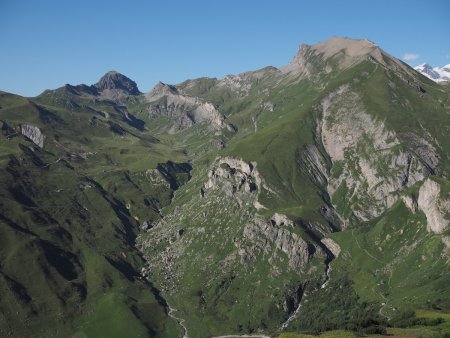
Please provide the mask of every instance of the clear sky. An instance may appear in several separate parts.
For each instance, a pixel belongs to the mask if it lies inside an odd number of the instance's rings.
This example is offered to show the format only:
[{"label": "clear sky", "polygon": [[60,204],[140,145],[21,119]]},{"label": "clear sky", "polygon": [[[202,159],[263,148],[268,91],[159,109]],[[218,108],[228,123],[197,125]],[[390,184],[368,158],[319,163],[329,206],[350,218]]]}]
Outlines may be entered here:
[{"label": "clear sky", "polygon": [[27,96],[36,96],[45,89],[53,89],[66,84],[94,83],[108,70],[116,70],[136,81],[141,91],[149,91],[157,81],[175,84],[187,79],[205,76],[220,77],[270,65],[279,66],[286,64],[293,57],[300,43],[312,44],[336,36],[371,39],[389,53],[401,59],[407,54],[411,66],[424,62],[442,66],[450,63],[450,0],[411,1],[377,0],[373,1],[275,0],[203,0],[140,1],[94,0],[0,0],[0,89]]}]

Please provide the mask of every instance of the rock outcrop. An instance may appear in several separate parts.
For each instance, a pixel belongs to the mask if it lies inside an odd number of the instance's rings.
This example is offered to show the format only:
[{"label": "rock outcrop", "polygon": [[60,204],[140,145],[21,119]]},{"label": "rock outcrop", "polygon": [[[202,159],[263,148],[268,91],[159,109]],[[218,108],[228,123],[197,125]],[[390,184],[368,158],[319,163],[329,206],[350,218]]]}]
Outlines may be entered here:
[{"label": "rock outcrop", "polygon": [[334,241],[330,238],[323,238],[321,241],[326,247],[334,256],[334,257],[338,257],[341,251],[341,249],[339,245]]},{"label": "rock outcrop", "polygon": [[[288,264],[291,269],[303,268],[315,254],[324,255],[320,252],[316,253],[316,247],[308,243],[298,235],[286,227],[293,224],[285,215],[276,214],[268,221],[256,216],[254,221],[246,225],[243,232],[242,238],[235,243],[239,250],[239,254],[242,264],[247,264],[258,259],[262,256],[267,256],[270,262],[281,258],[283,253],[288,257]],[[279,222],[274,222],[275,218]]]},{"label": "rock outcrop", "polygon": [[205,122],[209,124],[213,130],[218,130],[224,127],[224,118],[217,110],[214,105],[200,98],[184,95],[174,86],[164,84],[160,82],[160,83],[156,85],[152,91],[145,96],[149,103],[153,103],[150,108],[150,115],[164,115],[175,119],[178,124],[178,129],[183,129],[192,126],[193,124]]},{"label": "rock outcrop", "polygon": [[416,199],[414,197],[406,195],[402,195],[401,198],[404,203],[409,210],[413,213],[416,213],[418,208],[418,203]]},{"label": "rock outcrop", "polygon": [[257,187],[261,185],[261,178],[255,167],[255,163],[248,163],[242,160],[228,157],[218,159],[216,166],[208,172],[208,180],[204,184],[201,190],[202,197],[204,197],[210,189],[217,187],[220,181],[222,182],[225,195],[230,197],[237,192],[251,193],[256,192]]},{"label": "rock outcrop", "polygon": [[446,230],[449,224],[450,208],[450,200],[441,199],[440,194],[441,188],[439,184],[428,177],[422,185],[419,191],[418,204],[418,208],[425,213],[427,220],[427,229],[435,233],[441,233]]},{"label": "rock outcrop", "polygon": [[314,70],[313,65],[309,62],[308,58],[311,52],[311,46],[304,44],[299,46],[296,54],[292,60],[285,66],[280,69],[283,73],[290,73],[296,75],[302,75],[308,78]]},{"label": "rock outcrop", "polygon": [[94,86],[99,92],[108,91],[116,91],[120,90],[130,95],[139,95],[140,93],[136,83],[127,77],[115,71],[108,71]]},{"label": "rock outcrop", "polygon": [[315,145],[311,144],[306,144],[302,149],[297,160],[297,163],[302,171],[312,180],[314,184],[320,187],[327,185],[329,174],[327,167],[326,162],[323,156]]},{"label": "rock outcrop", "polygon": [[[345,85],[327,96],[321,101],[322,120],[319,126],[319,132],[323,146],[330,157],[333,164],[332,172],[328,180],[328,192],[333,200],[333,204],[338,204],[339,200],[346,201],[347,209],[346,219],[351,215],[361,220],[368,220],[378,216],[398,199],[403,189],[423,179],[432,172],[437,165],[438,159],[435,148],[427,141],[415,135],[407,135],[408,139],[412,139],[419,146],[412,150],[403,146],[401,141],[395,133],[387,129],[383,122],[377,120],[367,113],[361,100],[357,94],[351,91],[349,86]],[[323,174],[323,170],[316,169],[319,182]]]},{"label": "rock outcrop", "polygon": [[44,138],[45,138],[43,134],[39,128],[35,126],[26,124],[22,124],[20,128],[21,128],[21,134],[23,135],[35,144],[41,148],[45,147],[44,146]]}]

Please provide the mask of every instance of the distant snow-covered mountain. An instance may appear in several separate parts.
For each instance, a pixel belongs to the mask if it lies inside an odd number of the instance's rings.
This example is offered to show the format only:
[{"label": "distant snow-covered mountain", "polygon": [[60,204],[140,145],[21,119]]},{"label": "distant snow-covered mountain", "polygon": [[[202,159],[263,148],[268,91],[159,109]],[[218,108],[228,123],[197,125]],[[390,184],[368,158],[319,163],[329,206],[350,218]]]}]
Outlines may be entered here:
[{"label": "distant snow-covered mountain", "polygon": [[436,82],[449,81],[450,81],[450,64],[446,65],[443,67],[433,67],[426,63],[423,63],[413,68],[418,71],[432,80]]}]

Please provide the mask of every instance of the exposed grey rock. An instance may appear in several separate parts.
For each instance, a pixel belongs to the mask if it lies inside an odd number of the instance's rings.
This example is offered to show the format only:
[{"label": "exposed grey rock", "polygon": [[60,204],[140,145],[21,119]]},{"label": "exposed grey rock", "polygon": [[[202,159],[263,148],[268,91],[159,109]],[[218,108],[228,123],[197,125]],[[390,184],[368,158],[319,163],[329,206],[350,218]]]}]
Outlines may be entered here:
[{"label": "exposed grey rock", "polygon": [[144,221],[141,226],[142,227],[140,227],[142,231],[146,231],[152,228],[153,226],[153,224],[146,221]]},{"label": "exposed grey rock", "polygon": [[433,174],[439,162],[439,156],[437,151],[434,145],[429,141],[413,133],[408,133],[403,135],[402,135],[406,140],[406,144],[408,144],[410,151],[418,157],[423,165],[423,175],[426,176]]},{"label": "exposed grey rock", "polygon": [[297,75],[303,75],[309,77],[313,70],[312,64],[308,61],[308,54],[310,51],[311,46],[304,44],[302,44],[298,49],[297,53],[294,57],[290,62],[290,63],[280,69],[284,73],[291,73]]},{"label": "exposed grey rock", "polygon": [[175,86],[163,83],[164,82],[158,82],[158,84],[153,88],[151,92],[146,95],[148,100],[150,101],[154,101],[165,96],[169,94],[174,94],[174,95],[179,93],[177,88]]},{"label": "exposed grey rock", "polygon": [[237,128],[232,124],[227,124],[226,127],[228,131],[235,133],[237,130]]},{"label": "exposed grey rock", "polygon": [[256,167],[256,163],[252,162],[248,163],[240,159],[225,157],[216,159],[216,163],[214,166],[208,173],[208,180],[203,185],[199,194],[203,197],[208,194],[209,190],[222,186],[222,191],[229,197],[236,195],[239,200],[245,197],[242,195],[255,194],[256,197],[255,202],[262,188],[271,191],[263,181]]},{"label": "exposed grey rock", "polygon": [[43,134],[39,128],[35,126],[26,124],[22,124],[24,125],[21,125],[21,133],[31,141],[35,144],[41,148],[43,148],[44,144],[44,138],[45,138]]},{"label": "exposed grey rock", "polygon": [[225,146],[225,142],[221,139],[212,139],[210,143],[212,146],[218,149],[223,149]]},{"label": "exposed grey rock", "polygon": [[300,169],[307,174],[313,181],[316,185],[321,186],[325,186],[327,185],[329,173],[326,165],[326,161],[315,145],[309,144],[304,146],[300,154],[299,163]]},{"label": "exposed grey rock", "polygon": [[[331,197],[340,186],[345,186],[346,194],[345,199],[350,201],[353,216],[361,220],[368,220],[378,216],[393,204],[401,196],[401,191],[419,181],[423,180],[437,164],[438,160],[434,147],[428,142],[414,135],[408,135],[419,147],[413,152],[403,147],[398,136],[394,132],[387,129],[383,122],[375,119],[367,112],[361,100],[357,94],[351,91],[349,85],[344,85],[328,95],[321,101],[322,120],[319,126],[322,143],[333,163],[333,169],[341,168],[328,179],[327,191]],[[321,181],[322,175],[320,170],[316,166],[312,167],[318,172],[317,181]]]},{"label": "exposed grey rock", "polygon": [[424,181],[419,191],[418,206],[425,214],[427,219],[427,230],[437,233],[441,233],[448,227],[449,221],[444,217],[448,217],[450,212],[450,200],[445,200],[440,197],[440,185],[436,182],[429,178]]},{"label": "exposed grey rock", "polygon": [[[254,260],[261,255],[267,255],[273,259],[280,257],[280,251],[287,255],[290,268],[294,269],[303,267],[307,264],[314,254],[315,248],[311,246],[298,235],[292,232],[288,228],[281,226],[273,225],[272,220],[267,221],[257,216],[254,221],[246,225],[243,232],[243,239],[237,243],[239,250],[239,254],[241,258],[241,263],[245,264]],[[290,220],[286,222],[292,223]]]},{"label": "exposed grey rock", "polygon": [[293,222],[285,215],[277,213],[275,213],[270,220],[274,226],[293,226]]},{"label": "exposed grey rock", "polygon": [[323,238],[321,241],[334,256],[334,257],[338,257],[341,251],[341,249],[339,245],[336,242],[329,238]]},{"label": "exposed grey rock", "polygon": [[260,201],[255,200],[254,205],[254,206],[257,210],[268,209],[263,205],[259,202]]},{"label": "exposed grey rock", "polygon": [[111,92],[119,90],[124,92],[130,95],[139,95],[140,93],[136,84],[136,83],[127,77],[115,71],[110,71],[103,76],[94,86],[99,92],[106,91],[111,91]]},{"label": "exposed grey rock", "polygon": [[272,112],[274,111],[274,106],[272,102],[268,101],[267,102],[263,102],[262,107],[263,110],[266,110]]},{"label": "exposed grey rock", "polygon": [[334,69],[342,70],[358,64],[364,61],[368,60],[382,67],[396,70],[414,77],[414,71],[397,59],[384,51],[377,45],[371,41],[364,39],[359,40],[346,38],[334,37],[330,39],[311,46],[303,44],[299,48],[296,54],[290,63],[280,69],[282,74],[286,74],[291,77],[296,77],[313,79],[320,74],[328,74]]},{"label": "exposed grey rock", "polygon": [[410,196],[406,195],[402,195],[401,198],[405,205],[410,209],[412,213],[416,213],[416,212],[418,208],[418,203],[416,199]]},{"label": "exposed grey rock", "polygon": [[450,251],[450,237],[448,236],[442,236],[442,241],[445,247],[445,249],[447,252]]},{"label": "exposed grey rock", "polygon": [[145,95],[148,102],[153,103],[150,108],[150,115],[165,115],[172,118],[175,118],[178,125],[178,129],[183,129],[192,126],[193,124],[207,122],[213,130],[220,130],[224,125],[224,118],[217,110],[214,105],[200,98],[182,94],[175,86],[166,85],[161,82],[155,86],[152,91]]}]

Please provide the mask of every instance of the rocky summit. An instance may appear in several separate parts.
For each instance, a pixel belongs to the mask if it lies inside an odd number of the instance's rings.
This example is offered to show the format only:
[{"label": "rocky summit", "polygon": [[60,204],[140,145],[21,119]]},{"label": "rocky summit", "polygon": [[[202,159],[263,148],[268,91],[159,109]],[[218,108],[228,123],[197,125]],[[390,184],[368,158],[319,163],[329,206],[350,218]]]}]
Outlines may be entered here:
[{"label": "rocky summit", "polygon": [[119,73],[114,71],[110,71],[103,76],[94,86],[99,92],[106,90],[120,90],[130,95],[136,95],[141,94],[137,87],[136,83],[127,77]]},{"label": "rocky summit", "polygon": [[419,325],[424,336],[447,336],[450,305],[450,88],[444,82],[436,83],[391,55],[372,41],[335,37],[315,45],[301,45],[290,63],[280,68],[268,67],[227,77],[190,79],[178,84],[158,83],[149,93],[141,93],[134,81],[116,72],[108,72],[94,85],[68,85],[28,98],[0,91],[0,292],[0,336],[78,337],[287,337],[284,332],[311,333],[345,329],[346,336],[380,334],[414,335]]}]

